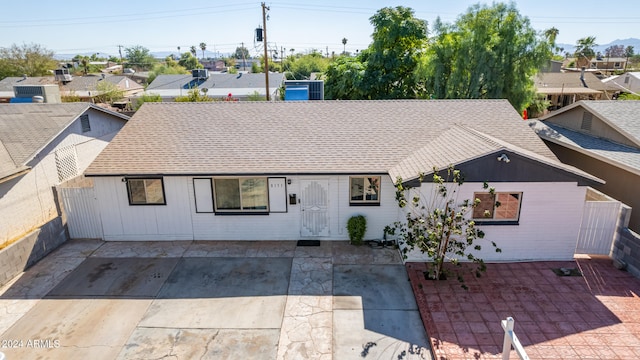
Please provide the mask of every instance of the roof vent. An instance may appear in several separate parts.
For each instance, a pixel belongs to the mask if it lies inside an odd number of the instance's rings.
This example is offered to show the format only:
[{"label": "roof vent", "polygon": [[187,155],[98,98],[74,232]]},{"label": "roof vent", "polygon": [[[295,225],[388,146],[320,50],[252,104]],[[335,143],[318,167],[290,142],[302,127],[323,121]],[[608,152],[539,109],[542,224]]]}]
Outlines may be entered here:
[{"label": "roof vent", "polygon": [[581,125],[581,129],[583,130],[590,131],[592,126],[592,120],[593,116],[592,113],[585,111],[584,111]]}]

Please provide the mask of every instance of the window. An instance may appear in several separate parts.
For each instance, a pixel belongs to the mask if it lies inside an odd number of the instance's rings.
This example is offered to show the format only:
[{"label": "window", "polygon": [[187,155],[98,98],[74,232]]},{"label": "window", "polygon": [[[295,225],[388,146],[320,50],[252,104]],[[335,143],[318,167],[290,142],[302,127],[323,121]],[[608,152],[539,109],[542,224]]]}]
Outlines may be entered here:
[{"label": "window", "polygon": [[82,130],[83,134],[85,132],[91,131],[91,128],[88,114],[85,114],[80,116]]},{"label": "window", "polygon": [[164,194],[163,181],[161,178],[146,179],[139,179],[129,178],[127,181],[129,200],[130,205],[165,205],[165,198]]},{"label": "window", "polygon": [[614,64],[614,68],[619,68],[621,67],[621,63],[619,62],[615,62]]},{"label": "window", "polygon": [[214,180],[214,187],[215,209],[218,212],[268,212],[268,187],[266,178],[219,178]]},{"label": "window", "polygon": [[350,205],[380,205],[380,176],[371,176],[369,177],[350,177]]},{"label": "window", "polygon": [[474,198],[480,200],[480,203],[473,209],[473,218],[478,220],[495,221],[519,221],[520,202],[521,204],[522,193],[505,193],[495,193],[495,195],[488,193],[474,193]]}]

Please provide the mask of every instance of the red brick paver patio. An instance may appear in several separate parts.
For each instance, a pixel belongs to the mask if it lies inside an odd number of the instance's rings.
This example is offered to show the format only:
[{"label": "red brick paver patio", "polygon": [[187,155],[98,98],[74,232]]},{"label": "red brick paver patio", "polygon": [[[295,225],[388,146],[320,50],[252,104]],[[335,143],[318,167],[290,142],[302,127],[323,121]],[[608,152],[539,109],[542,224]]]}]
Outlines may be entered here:
[{"label": "red brick paver patio", "polygon": [[[543,262],[487,264],[487,272],[480,278],[467,277],[468,290],[464,290],[456,279],[441,281],[425,280],[423,273],[426,269],[426,263],[407,263],[406,266],[423,322],[430,338],[436,359],[442,360],[475,359],[500,359],[504,334],[500,321],[510,316],[515,320],[515,332],[531,359],[640,359],[640,280],[626,272],[615,269],[609,259],[582,259],[568,262]],[[579,268],[584,276],[557,276],[552,268]],[[513,350],[510,359],[519,359]]]}]

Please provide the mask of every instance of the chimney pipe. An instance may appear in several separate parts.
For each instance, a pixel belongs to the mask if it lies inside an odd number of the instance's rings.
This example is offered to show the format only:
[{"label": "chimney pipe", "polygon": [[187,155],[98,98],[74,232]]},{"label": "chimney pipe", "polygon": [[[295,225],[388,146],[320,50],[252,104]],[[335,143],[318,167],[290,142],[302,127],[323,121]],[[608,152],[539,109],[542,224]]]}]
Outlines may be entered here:
[{"label": "chimney pipe", "polygon": [[581,69],[581,71],[580,80],[584,81],[585,68],[584,65]]}]

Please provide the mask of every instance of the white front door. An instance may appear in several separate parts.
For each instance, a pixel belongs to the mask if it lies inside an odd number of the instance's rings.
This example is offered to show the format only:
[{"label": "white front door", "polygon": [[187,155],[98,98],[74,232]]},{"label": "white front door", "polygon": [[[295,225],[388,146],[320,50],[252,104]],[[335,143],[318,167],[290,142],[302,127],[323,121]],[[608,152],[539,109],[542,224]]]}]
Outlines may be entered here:
[{"label": "white front door", "polygon": [[323,237],[329,235],[328,189],[328,180],[301,180],[301,197],[300,197],[302,221],[301,222],[301,237]]}]

